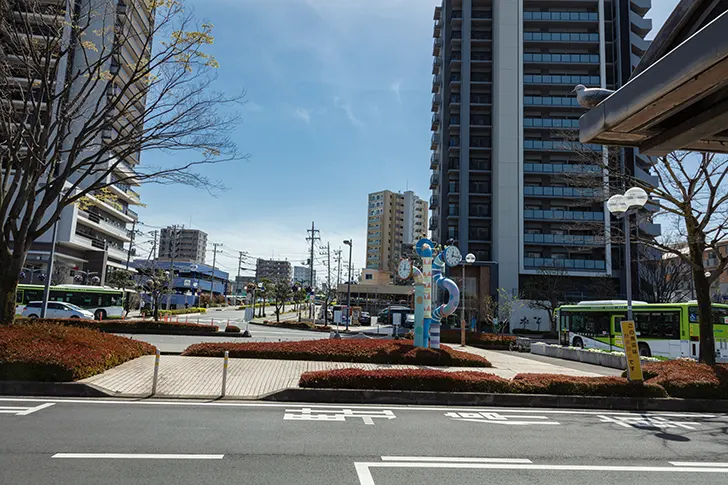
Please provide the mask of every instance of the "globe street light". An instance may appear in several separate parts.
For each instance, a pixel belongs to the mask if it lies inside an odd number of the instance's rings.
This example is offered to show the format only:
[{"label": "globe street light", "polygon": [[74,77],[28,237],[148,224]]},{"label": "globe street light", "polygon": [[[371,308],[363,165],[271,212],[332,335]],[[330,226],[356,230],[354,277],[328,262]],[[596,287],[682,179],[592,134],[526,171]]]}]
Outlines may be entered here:
[{"label": "globe street light", "polygon": [[646,191],[639,187],[634,187],[626,191],[624,195],[617,194],[611,197],[607,202],[607,208],[609,212],[617,216],[622,216],[624,220],[625,246],[625,261],[627,296],[627,316],[629,321],[633,321],[632,302],[632,285],[631,262],[631,232],[629,219],[630,215],[647,203],[649,197]]},{"label": "globe street light", "polygon": [[461,347],[466,347],[466,331],[465,308],[465,268],[466,264],[473,264],[476,260],[475,254],[469,253],[465,257],[462,262],[462,286],[461,297],[462,301],[461,306]]}]

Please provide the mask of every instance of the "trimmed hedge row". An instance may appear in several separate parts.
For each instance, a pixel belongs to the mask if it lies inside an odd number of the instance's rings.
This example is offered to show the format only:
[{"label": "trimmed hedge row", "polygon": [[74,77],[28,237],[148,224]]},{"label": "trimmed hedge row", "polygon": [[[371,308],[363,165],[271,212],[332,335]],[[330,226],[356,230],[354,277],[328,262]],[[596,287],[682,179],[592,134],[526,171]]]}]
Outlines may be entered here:
[{"label": "trimmed hedge row", "polygon": [[282,328],[296,329],[316,331],[325,332],[331,332],[331,326],[316,326],[313,322],[309,321],[294,322],[290,321],[277,322],[275,321],[265,320],[261,323],[254,322],[258,324]]},{"label": "trimmed hedge row", "polygon": [[664,387],[670,396],[684,398],[728,399],[728,364],[719,364],[713,367],[699,363],[691,359],[678,359],[670,361],[650,363],[643,365],[643,374],[646,383],[656,384]]},{"label": "trimmed hedge row", "polygon": [[478,367],[490,367],[491,365],[485,358],[447,348],[435,349],[416,348],[411,341],[376,340],[343,340],[328,339],[322,340],[279,342],[233,343],[228,342],[195,344],[187,348],[182,355],[188,356],[221,357],[228,351],[231,358],[246,358],[325,361],[443,366]]},{"label": "trimmed hedge row", "polygon": [[20,325],[30,325],[39,323],[46,324],[51,324],[75,327],[93,329],[108,332],[119,332],[139,330],[146,331],[168,331],[196,333],[201,333],[218,332],[218,327],[213,325],[178,322],[167,322],[148,320],[119,320],[103,321],[72,319],[40,319],[16,318],[14,323]]},{"label": "trimmed hedge row", "polygon": [[141,356],[156,353],[156,348],[148,343],[77,327],[36,322],[31,324],[5,326],[0,328],[0,380],[67,382],[86,378]]},{"label": "trimmed hedge row", "polygon": [[622,377],[580,377],[546,374],[518,374],[512,381],[492,374],[472,371],[452,372],[418,369],[384,370],[341,369],[307,372],[300,377],[299,386],[309,388],[323,388],[393,390],[415,391],[544,394],[629,397],[667,397],[666,389],[656,384],[634,384]]},{"label": "trimmed hedge row", "polygon": [[[498,350],[505,349],[509,349],[511,344],[516,342],[516,337],[511,335],[504,335],[488,333],[472,332],[466,331],[466,345],[486,349],[493,349]],[[441,342],[459,344],[461,341],[461,331],[458,329],[443,329],[441,332]]]},{"label": "trimmed hedge row", "polygon": [[174,315],[194,314],[201,313],[206,313],[208,309],[197,307],[192,307],[185,309],[184,308],[169,310],[159,310],[159,316]]}]

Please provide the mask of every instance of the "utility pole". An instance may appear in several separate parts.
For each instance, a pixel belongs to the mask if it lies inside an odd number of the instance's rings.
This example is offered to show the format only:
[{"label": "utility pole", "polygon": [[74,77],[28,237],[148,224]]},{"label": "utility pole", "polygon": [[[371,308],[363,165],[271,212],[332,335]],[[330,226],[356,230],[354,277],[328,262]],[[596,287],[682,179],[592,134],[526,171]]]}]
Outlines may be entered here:
[{"label": "utility pole", "polygon": [[217,250],[218,246],[222,246],[222,243],[213,243],[213,261],[211,275],[210,303],[210,307],[214,301],[214,292],[213,294],[214,286],[214,276],[216,261],[216,256],[218,252],[222,252],[222,250]]},{"label": "utility pole", "polygon": [[[177,224],[171,226],[170,253],[170,261],[171,259],[170,267],[172,291],[174,291],[174,282],[175,278],[174,269],[174,265],[177,249]],[[172,294],[169,292],[167,299],[166,310],[170,310]]]},{"label": "utility pole", "polygon": [[338,263],[337,276],[337,290],[338,292],[338,287],[341,283],[341,269],[342,255],[342,251],[340,247],[339,249],[334,251],[335,256],[334,261]]},{"label": "utility pole", "polygon": [[327,242],[327,247],[325,253],[322,249],[321,254],[325,254],[327,257],[327,289],[324,301],[324,320],[326,325],[328,323],[327,314],[328,304],[331,292],[331,255],[330,242]]},{"label": "utility pole", "polygon": [[[316,235],[320,232],[314,228],[316,223],[312,222],[311,230],[307,230],[310,236],[305,239],[311,243],[310,250],[310,279],[309,279],[312,291],[315,291],[314,270],[314,250],[315,242],[321,238]],[[313,319],[315,310],[314,305],[309,304],[309,318]]]},{"label": "utility pole", "polygon": [[126,270],[128,271],[129,270],[130,262],[131,255],[135,241],[136,229],[135,230],[137,221],[136,218],[133,222],[132,229],[130,235],[131,238],[129,250],[127,257],[126,266]]},{"label": "utility pole", "polygon": [[240,286],[240,275],[243,264],[244,257],[246,256],[246,253],[242,251],[239,251],[239,255],[238,268],[237,276],[235,284],[235,299],[237,305],[237,303]]}]

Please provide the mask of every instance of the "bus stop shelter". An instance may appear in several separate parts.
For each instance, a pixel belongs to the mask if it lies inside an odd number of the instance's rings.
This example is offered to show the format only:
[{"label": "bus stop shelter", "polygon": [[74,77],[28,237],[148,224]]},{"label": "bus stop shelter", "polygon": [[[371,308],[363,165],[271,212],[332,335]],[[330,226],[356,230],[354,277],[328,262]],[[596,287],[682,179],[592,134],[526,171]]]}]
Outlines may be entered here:
[{"label": "bus stop shelter", "polygon": [[630,81],[580,118],[580,142],[607,145],[636,147],[645,155],[662,156],[676,150],[689,150],[728,153],[728,0],[681,0],[653,41],[635,70]]}]

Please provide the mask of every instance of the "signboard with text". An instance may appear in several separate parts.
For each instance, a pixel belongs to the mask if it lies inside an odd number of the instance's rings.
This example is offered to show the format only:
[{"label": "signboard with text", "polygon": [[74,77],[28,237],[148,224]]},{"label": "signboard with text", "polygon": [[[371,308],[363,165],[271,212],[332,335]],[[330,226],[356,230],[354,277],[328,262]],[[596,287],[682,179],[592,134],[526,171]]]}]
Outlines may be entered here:
[{"label": "signboard with text", "polygon": [[627,376],[630,381],[642,381],[643,377],[637,340],[634,321],[621,321],[621,328],[625,353],[627,362]]}]

